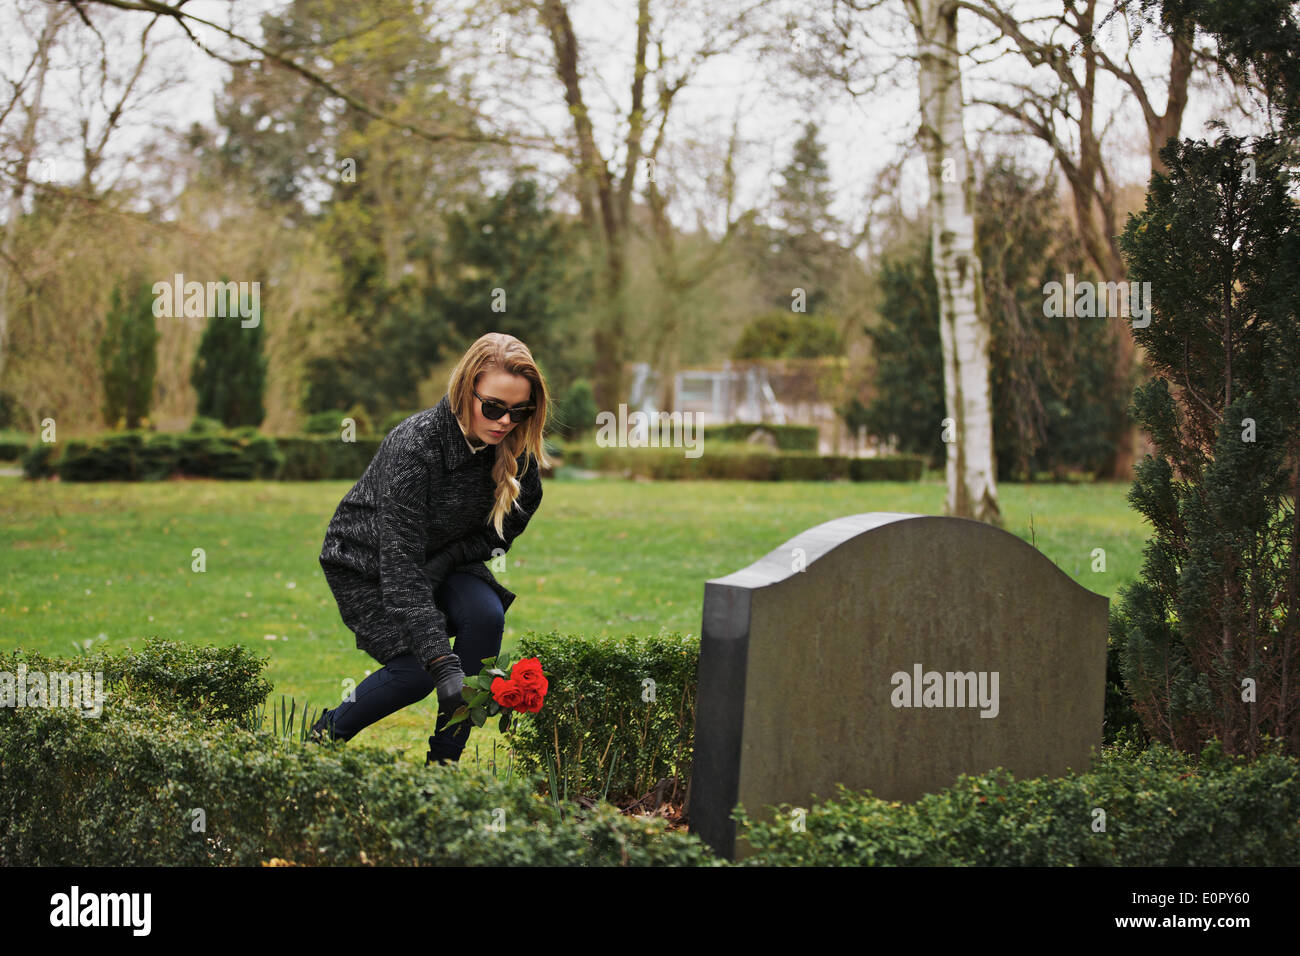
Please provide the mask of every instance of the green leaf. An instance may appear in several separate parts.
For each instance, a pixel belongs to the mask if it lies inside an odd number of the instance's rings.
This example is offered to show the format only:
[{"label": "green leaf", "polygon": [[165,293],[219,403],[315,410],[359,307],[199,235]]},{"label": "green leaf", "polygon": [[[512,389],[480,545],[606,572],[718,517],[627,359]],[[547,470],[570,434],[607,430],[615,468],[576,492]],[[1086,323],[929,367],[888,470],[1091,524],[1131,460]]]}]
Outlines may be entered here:
[{"label": "green leaf", "polygon": [[500,732],[505,733],[509,728],[512,711],[508,709],[502,709],[499,727]]},{"label": "green leaf", "polygon": [[488,674],[508,679],[510,674],[498,668],[494,668],[487,671]]},{"label": "green leaf", "polygon": [[483,708],[475,708],[470,711],[470,717],[472,722],[475,727],[482,727],[486,720],[486,714]]},{"label": "green leaf", "polygon": [[494,699],[487,704],[487,711],[490,716],[495,716],[502,708]]},{"label": "green leaf", "polygon": [[490,692],[486,691],[480,691],[479,693],[475,694],[473,698],[469,700],[469,707],[478,707],[482,705],[491,698]]}]

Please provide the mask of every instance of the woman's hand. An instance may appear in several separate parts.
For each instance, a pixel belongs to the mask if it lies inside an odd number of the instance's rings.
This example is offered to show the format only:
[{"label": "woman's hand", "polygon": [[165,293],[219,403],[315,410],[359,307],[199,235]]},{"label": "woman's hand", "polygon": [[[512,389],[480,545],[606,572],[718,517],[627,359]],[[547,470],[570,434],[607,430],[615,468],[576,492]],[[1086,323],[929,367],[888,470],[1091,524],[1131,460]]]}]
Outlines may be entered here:
[{"label": "woman's hand", "polygon": [[445,548],[435,553],[424,565],[426,573],[434,583],[435,587],[445,581],[456,563],[456,555],[450,550]]},{"label": "woman's hand", "polygon": [[[453,654],[437,659],[426,664],[426,669],[436,681],[435,687],[440,709],[453,709],[464,702],[462,692],[464,685],[464,674],[458,657]],[[445,704],[451,704],[453,708],[447,708]]]}]

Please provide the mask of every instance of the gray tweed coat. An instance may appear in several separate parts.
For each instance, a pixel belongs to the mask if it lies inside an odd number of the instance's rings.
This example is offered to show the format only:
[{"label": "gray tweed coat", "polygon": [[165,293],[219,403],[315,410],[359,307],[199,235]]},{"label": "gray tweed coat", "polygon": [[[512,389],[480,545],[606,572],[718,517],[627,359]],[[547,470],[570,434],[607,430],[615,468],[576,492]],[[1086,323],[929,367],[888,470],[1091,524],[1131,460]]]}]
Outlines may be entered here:
[{"label": "gray tweed coat", "polygon": [[436,406],[406,418],[387,434],[365,472],[340,502],[328,526],[319,560],[344,622],[356,634],[356,646],[382,663],[404,653],[415,653],[424,664],[451,653],[446,617],[435,601],[434,592],[450,572],[470,573],[491,585],[507,610],[517,595],[500,584],[485,563],[497,548],[506,552],[541,504],[542,490],[538,464],[525,453],[517,461],[521,493],[503,522],[504,540],[487,521],[495,493],[491,475],[496,448],[484,446],[474,454],[445,394]]}]

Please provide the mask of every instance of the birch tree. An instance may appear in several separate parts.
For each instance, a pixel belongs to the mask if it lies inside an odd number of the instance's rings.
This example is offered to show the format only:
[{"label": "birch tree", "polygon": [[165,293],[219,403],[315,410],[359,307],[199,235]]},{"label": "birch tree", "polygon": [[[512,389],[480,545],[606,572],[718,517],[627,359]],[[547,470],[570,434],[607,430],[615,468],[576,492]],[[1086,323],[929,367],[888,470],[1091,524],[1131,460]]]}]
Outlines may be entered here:
[{"label": "birch tree", "polygon": [[989,372],[990,325],[985,310],[979,259],[976,252],[973,203],[974,177],[965,142],[957,34],[957,6],[947,0],[903,0],[916,37],[921,120],[919,137],[926,156],[930,188],[929,204],[935,277],[939,295],[946,409],[949,416],[941,423],[947,447],[945,513],[1001,525],[1001,515],[997,497]]}]

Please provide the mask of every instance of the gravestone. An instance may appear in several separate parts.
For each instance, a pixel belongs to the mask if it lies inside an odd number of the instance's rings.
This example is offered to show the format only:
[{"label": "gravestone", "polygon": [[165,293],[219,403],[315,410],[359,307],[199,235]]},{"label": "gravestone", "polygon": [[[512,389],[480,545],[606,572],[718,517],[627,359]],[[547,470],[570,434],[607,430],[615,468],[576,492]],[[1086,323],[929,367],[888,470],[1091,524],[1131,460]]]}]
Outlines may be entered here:
[{"label": "gravestone", "polygon": [[836,797],[836,783],[889,800],[909,801],[951,785],[960,773],[980,773],[1002,765],[1018,779],[1086,770],[1102,741],[1108,600],[1074,582],[1050,560],[1021,538],[983,522],[959,518],[878,512],[839,518],[804,531],[744,570],[706,582],[698,676],[695,745],[689,811],[691,830],[722,856],[738,860],[751,852],[729,815],[738,802],[752,819],[772,820],[768,805],[804,806]]}]

